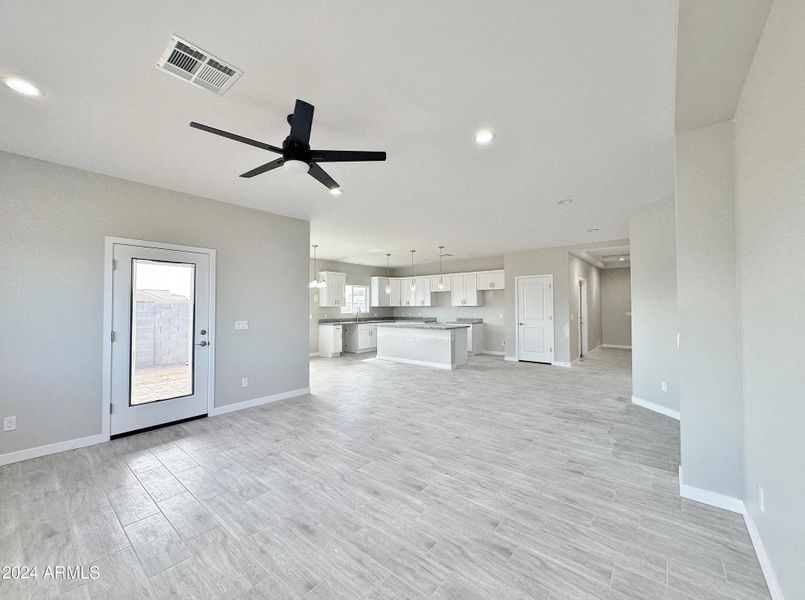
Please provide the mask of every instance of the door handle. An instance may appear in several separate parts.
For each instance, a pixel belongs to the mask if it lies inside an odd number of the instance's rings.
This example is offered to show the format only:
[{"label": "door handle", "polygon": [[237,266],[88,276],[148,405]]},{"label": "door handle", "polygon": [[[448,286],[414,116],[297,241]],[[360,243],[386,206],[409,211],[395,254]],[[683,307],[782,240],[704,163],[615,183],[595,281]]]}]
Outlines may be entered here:
[{"label": "door handle", "polygon": [[519,322],[519,325],[522,326],[525,324],[523,322]]},{"label": "door handle", "polygon": [[207,341],[204,340],[199,343],[200,344],[195,344],[202,347],[205,347],[210,344]]}]

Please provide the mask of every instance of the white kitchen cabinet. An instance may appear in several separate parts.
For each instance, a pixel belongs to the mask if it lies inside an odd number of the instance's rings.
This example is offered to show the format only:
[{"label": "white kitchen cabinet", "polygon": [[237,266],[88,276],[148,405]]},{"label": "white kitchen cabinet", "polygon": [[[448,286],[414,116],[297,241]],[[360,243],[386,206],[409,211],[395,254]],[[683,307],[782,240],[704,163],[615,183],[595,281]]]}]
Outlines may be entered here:
[{"label": "white kitchen cabinet", "polygon": [[478,290],[488,290],[505,289],[505,279],[503,270],[497,270],[493,271],[489,271],[477,273]]},{"label": "white kitchen cabinet", "polygon": [[376,324],[350,323],[344,326],[346,331],[345,335],[344,348],[346,352],[357,353],[369,352],[375,350],[377,346],[377,328]]},{"label": "white kitchen cabinet", "polygon": [[319,326],[319,355],[323,357],[336,357],[340,356],[343,349],[343,325],[338,325],[323,324]]},{"label": "white kitchen cabinet", "polygon": [[346,273],[323,271],[319,273],[319,278],[326,283],[326,287],[319,289],[319,307],[342,307],[345,303]]},{"label": "white kitchen cabinet", "polygon": [[472,323],[467,331],[467,354],[479,354],[483,352],[484,348],[483,327],[483,323]]},{"label": "white kitchen cabinet", "polygon": [[426,276],[415,278],[416,289],[415,294],[415,305],[428,307],[432,305],[431,286],[430,277]]},{"label": "white kitchen cabinet", "polygon": [[389,307],[397,307],[402,306],[401,299],[401,279],[397,278],[390,278],[389,281],[390,290],[389,301]]},{"label": "white kitchen cabinet", "polygon": [[[443,275],[441,276],[437,275],[435,276],[430,276],[430,288],[432,293],[443,292],[449,292],[451,289],[451,275]],[[443,285],[440,289],[440,285],[439,287],[440,279]]]},{"label": "white kitchen cabinet", "polygon": [[370,307],[387,307],[392,306],[391,301],[391,293],[386,293],[386,287],[390,285],[388,277],[370,277]]},{"label": "white kitchen cabinet", "polygon": [[400,306],[406,307],[416,305],[416,298],[415,293],[411,289],[412,278],[400,278]]},{"label": "white kitchen cabinet", "polygon": [[477,288],[477,277],[475,273],[461,274],[453,275],[451,279],[451,306],[483,306],[483,300],[482,295]]}]

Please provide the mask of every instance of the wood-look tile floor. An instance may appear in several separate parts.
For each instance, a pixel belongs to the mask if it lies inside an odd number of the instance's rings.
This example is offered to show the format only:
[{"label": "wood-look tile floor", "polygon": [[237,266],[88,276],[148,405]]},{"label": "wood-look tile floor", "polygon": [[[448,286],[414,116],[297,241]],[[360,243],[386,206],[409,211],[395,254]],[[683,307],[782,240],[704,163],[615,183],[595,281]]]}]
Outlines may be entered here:
[{"label": "wood-look tile floor", "polygon": [[0,580],[1,598],[165,598],[474,600],[478,599],[611,600],[769,599],[745,526],[740,516],[679,499],[677,491],[678,423],[630,404],[629,352],[600,349],[574,369],[504,362],[496,357],[474,356],[466,367],[450,372],[383,362],[367,355],[311,361],[312,395],[116,440],[110,443],[0,468],[0,565],[37,565],[41,574],[47,565],[97,566],[99,577],[93,580]]}]

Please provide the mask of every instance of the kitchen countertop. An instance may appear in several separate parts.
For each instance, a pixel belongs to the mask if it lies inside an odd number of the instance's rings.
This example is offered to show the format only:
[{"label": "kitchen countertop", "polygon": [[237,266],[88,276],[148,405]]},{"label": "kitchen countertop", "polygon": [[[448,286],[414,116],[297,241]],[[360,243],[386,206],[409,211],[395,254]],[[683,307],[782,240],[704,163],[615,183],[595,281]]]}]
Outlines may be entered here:
[{"label": "kitchen countertop", "polygon": [[390,317],[388,318],[364,319],[355,320],[354,318],[338,319],[321,319],[317,322],[321,325],[339,325],[362,324],[400,323],[436,323],[436,317]]},{"label": "kitchen countertop", "polygon": [[456,320],[446,322],[449,324],[483,324],[483,318],[457,318]]},{"label": "kitchen countertop", "polygon": [[452,324],[432,322],[384,322],[378,323],[378,327],[395,328],[421,329],[438,330],[447,330],[465,328],[469,328],[470,324]]}]

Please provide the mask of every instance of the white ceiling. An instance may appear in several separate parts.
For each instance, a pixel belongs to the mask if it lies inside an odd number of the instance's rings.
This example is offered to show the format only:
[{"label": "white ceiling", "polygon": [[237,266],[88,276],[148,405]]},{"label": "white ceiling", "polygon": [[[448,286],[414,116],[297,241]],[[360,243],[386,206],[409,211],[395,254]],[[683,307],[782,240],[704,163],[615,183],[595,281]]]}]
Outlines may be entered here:
[{"label": "white ceiling", "polygon": [[680,0],[678,22],[677,93],[676,129],[682,132],[733,119],[743,86],[772,4],[772,0]]},{"label": "white ceiling", "polygon": [[[213,3],[145,1],[122,3],[105,0],[59,3],[7,0],[0,4],[0,75],[24,76],[46,90],[45,98],[29,100],[0,85],[0,149],[170,189],[311,220],[311,241],[320,244],[319,257],[385,265],[384,250],[392,251],[392,264],[405,265],[409,249],[418,248],[417,259],[437,254],[438,244],[457,256],[498,255],[506,251],[626,238],[628,213],[637,206],[673,194],[674,70],[674,0],[511,0],[501,3],[460,0],[387,2],[361,0],[285,2],[235,1]],[[190,119],[279,145],[289,131],[285,118],[297,97],[316,105],[312,143],[317,148],[386,150],[387,163],[333,164],[326,168],[344,188],[344,196],[333,197],[315,180],[278,171],[247,180],[237,175],[274,157],[266,152],[189,128]],[[221,98],[156,70],[154,65],[174,32],[241,68],[246,74]],[[498,137],[489,147],[476,147],[472,135],[480,127],[492,128]],[[575,199],[569,207],[556,205],[563,198]]]}]

